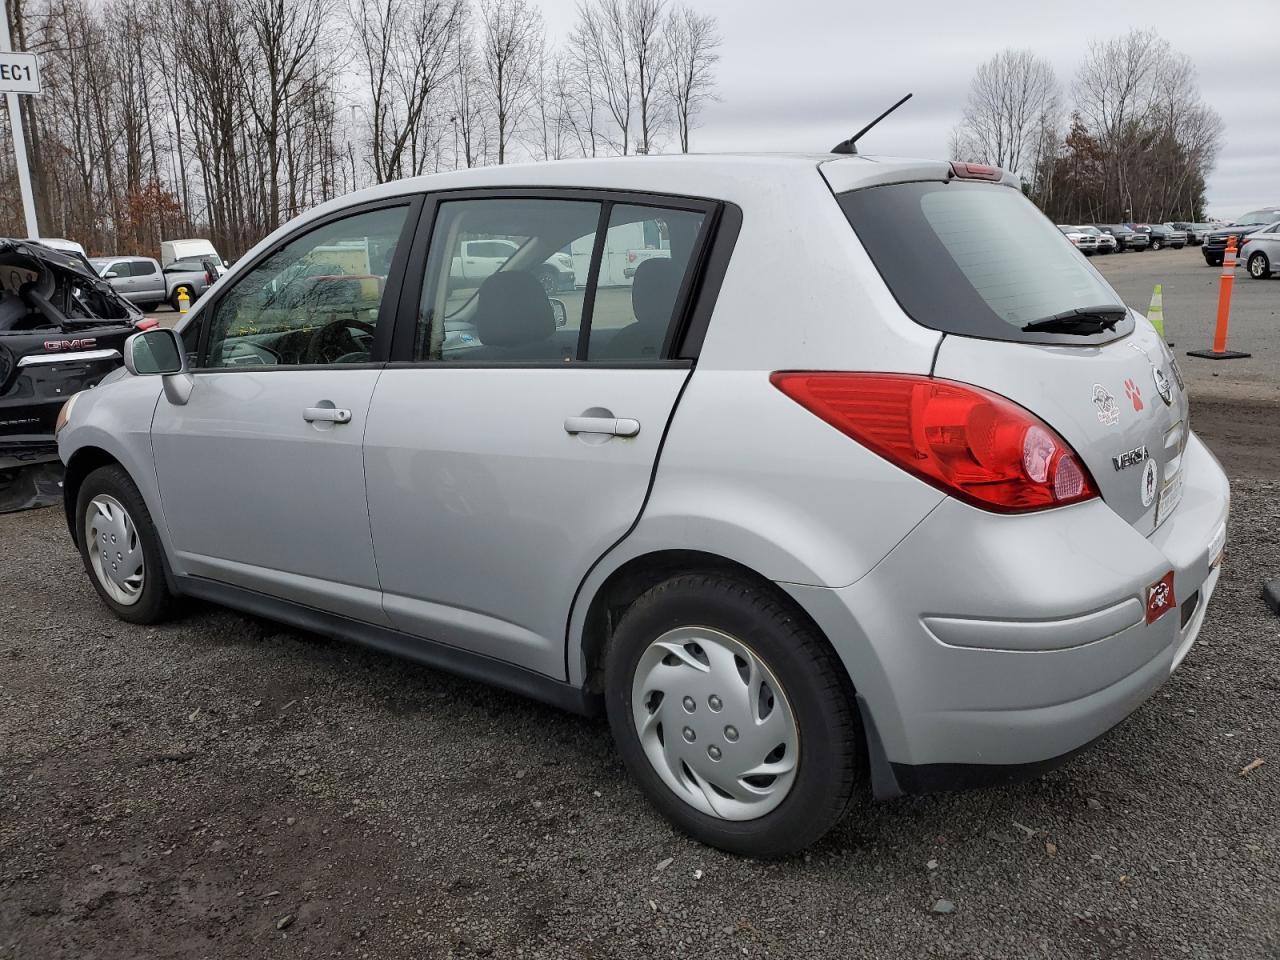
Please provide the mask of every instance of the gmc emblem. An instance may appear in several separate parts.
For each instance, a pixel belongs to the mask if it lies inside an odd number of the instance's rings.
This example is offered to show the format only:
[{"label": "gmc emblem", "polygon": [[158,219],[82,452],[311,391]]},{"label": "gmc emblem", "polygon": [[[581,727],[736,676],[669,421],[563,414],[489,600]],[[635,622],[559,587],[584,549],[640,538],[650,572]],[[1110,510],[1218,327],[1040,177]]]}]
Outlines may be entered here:
[{"label": "gmc emblem", "polygon": [[46,350],[51,352],[62,351],[70,351],[90,349],[96,346],[96,338],[83,338],[85,339],[63,340],[46,340],[43,345]]}]

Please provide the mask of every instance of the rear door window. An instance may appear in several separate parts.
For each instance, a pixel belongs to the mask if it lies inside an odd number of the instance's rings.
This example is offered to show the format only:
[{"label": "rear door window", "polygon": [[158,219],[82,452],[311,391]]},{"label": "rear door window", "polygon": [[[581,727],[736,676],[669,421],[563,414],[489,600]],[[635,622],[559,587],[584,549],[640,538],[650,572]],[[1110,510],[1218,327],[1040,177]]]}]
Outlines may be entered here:
[{"label": "rear door window", "polygon": [[896,184],[855,190],[838,197],[842,208],[885,282],[907,314],[922,326],[959,335],[1030,342],[1097,343],[1126,334],[1133,326],[1127,315],[1111,333],[1087,336],[1022,330],[1026,324],[1075,309],[1104,306],[1124,307],[1117,294],[1052,223],[1016,190],[1004,186],[953,181]]},{"label": "rear door window", "polygon": [[704,240],[705,211],[595,200],[507,197],[442,201],[435,218],[412,354],[414,362],[464,362],[470,364],[510,364],[592,362],[633,364],[664,360],[690,284],[691,267]]}]

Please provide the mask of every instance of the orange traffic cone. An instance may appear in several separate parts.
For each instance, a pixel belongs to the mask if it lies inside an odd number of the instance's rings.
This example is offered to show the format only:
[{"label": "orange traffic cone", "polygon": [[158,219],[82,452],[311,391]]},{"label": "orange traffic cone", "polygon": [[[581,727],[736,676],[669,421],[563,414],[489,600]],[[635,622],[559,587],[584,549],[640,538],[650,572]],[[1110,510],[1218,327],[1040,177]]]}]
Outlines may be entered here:
[{"label": "orange traffic cone", "polygon": [[1236,236],[1229,236],[1224,254],[1223,268],[1220,280],[1220,293],[1213,345],[1209,350],[1188,351],[1187,356],[1210,359],[1230,359],[1247,358],[1251,356],[1249,352],[1231,351],[1226,349],[1230,306],[1237,252]]}]

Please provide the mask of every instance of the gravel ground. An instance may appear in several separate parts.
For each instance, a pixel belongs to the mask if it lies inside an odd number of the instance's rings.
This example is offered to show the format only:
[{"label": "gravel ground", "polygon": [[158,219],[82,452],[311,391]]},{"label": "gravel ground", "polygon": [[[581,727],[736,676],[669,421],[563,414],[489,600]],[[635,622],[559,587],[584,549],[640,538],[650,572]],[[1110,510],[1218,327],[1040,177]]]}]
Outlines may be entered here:
[{"label": "gravel ground", "polygon": [[110,617],[95,598],[55,508],[0,517],[0,819],[0,958],[493,957],[1280,957],[1280,725],[1277,720],[1279,622],[1258,599],[1261,579],[1280,576],[1280,471],[1268,460],[1256,477],[1237,475],[1226,568],[1200,642],[1165,688],[1108,738],[1058,772],[1016,788],[855,805],[846,821],[808,855],[772,865],[739,859],[694,844],[669,829],[642,799],[613,754],[606,726],[423,668],[215,608],[193,605],[181,620],[158,629],[134,628]]}]

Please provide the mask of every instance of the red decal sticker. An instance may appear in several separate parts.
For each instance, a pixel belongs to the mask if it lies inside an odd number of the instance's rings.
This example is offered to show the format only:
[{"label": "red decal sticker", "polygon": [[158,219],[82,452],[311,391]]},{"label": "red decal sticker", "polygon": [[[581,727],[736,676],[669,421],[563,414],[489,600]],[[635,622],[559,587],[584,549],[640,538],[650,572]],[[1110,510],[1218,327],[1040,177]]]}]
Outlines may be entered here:
[{"label": "red decal sticker", "polygon": [[1131,401],[1135,411],[1141,411],[1144,407],[1140,389],[1132,379],[1126,379],[1124,382],[1125,393]]},{"label": "red decal sticker", "polygon": [[1158,581],[1147,588],[1146,609],[1147,624],[1153,623],[1166,613],[1176,607],[1176,600],[1174,594],[1174,575],[1172,570]]}]

